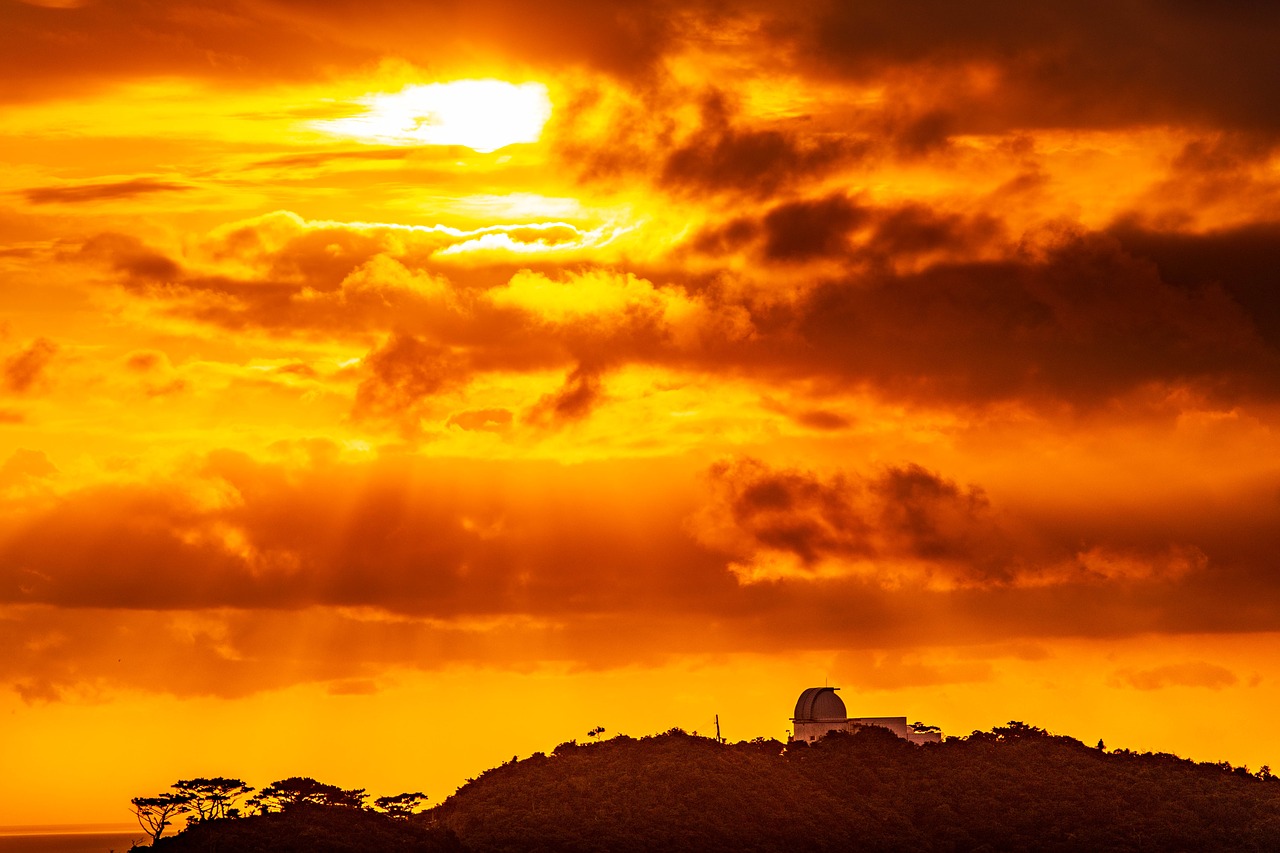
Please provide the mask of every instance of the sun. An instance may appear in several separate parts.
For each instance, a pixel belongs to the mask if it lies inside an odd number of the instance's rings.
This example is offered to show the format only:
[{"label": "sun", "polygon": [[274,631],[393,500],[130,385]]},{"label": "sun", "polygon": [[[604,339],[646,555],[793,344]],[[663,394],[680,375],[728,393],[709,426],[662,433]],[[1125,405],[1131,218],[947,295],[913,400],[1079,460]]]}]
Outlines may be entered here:
[{"label": "sun", "polygon": [[545,85],[538,83],[515,84],[497,80],[460,80],[451,82],[408,86],[398,92],[371,94],[356,100],[366,109],[358,115],[309,123],[315,129],[372,143],[399,145],[461,145],[485,154],[511,144],[537,141],[553,107]]}]

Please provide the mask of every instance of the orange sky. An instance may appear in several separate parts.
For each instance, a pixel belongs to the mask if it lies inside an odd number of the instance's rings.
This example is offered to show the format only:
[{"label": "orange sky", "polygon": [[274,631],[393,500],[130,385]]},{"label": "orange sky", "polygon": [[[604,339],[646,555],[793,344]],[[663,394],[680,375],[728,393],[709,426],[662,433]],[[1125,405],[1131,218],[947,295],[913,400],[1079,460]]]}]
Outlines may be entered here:
[{"label": "orange sky", "polygon": [[298,774],[380,795],[421,788],[437,803],[469,775],[604,726],[610,732],[709,731],[718,712],[731,739],[783,735],[796,694],[810,684],[838,684],[853,715],[907,714],[957,735],[1017,718],[1086,740],[1249,765],[1280,762],[1265,710],[1280,704],[1280,296],[1279,10],[1267,4],[916,2],[399,2],[395,0],[0,0],[0,755],[0,824],[128,820],[127,800],[195,775],[241,776],[254,786]]}]

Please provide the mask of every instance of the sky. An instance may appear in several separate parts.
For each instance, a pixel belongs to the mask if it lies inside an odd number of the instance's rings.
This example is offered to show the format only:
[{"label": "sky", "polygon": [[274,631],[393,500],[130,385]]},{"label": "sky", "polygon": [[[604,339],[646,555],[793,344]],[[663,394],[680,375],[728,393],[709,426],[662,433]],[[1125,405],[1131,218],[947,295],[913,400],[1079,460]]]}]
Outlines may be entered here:
[{"label": "sky", "polygon": [[811,685],[836,684],[853,716],[905,715],[958,735],[1017,719],[1090,742],[1250,766],[1280,765],[1280,739],[1265,712],[1280,703],[1280,112],[1280,8],[1272,3],[748,0],[671,2],[452,0],[0,0],[0,765],[0,825],[129,820],[127,801],[194,776],[237,776],[256,786],[297,774],[381,795],[422,789],[437,803],[484,768],[604,729],[636,736],[679,728],[736,739],[785,737],[796,695]]}]

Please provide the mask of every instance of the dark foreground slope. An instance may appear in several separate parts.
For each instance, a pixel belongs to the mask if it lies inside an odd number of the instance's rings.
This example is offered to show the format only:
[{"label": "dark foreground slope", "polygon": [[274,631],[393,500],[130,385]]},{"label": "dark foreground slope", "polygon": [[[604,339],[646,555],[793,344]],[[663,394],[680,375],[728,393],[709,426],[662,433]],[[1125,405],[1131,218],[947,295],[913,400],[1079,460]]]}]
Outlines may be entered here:
[{"label": "dark foreground slope", "polygon": [[1106,753],[1029,727],[1008,727],[943,744],[916,747],[879,728],[825,739],[813,746],[784,749],[775,741],[731,746],[680,734],[562,747],[549,757],[540,755],[488,771],[431,812],[431,818],[454,830],[475,853],[515,851],[735,851],[1039,850],[1280,851],[1280,779],[1265,780],[1215,765],[1200,765],[1171,756]]},{"label": "dark foreground slope", "polygon": [[161,839],[149,848],[159,853],[462,853],[465,849],[450,831],[420,821],[396,820],[380,813],[350,808],[304,805],[290,807],[286,812],[194,824],[177,835]]}]

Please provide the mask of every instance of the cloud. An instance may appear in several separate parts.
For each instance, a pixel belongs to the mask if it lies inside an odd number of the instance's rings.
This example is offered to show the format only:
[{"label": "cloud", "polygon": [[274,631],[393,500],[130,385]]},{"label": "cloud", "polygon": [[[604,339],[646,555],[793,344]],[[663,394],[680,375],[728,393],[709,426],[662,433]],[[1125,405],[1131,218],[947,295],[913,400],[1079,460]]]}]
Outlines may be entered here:
[{"label": "cloud", "polygon": [[1132,222],[1121,222],[1109,229],[1123,247],[1135,256],[1148,259],[1156,265],[1163,281],[1191,293],[1208,289],[1218,288],[1244,309],[1253,325],[1271,347],[1280,347],[1280,298],[1274,286],[1274,270],[1280,267],[1280,222],[1256,222],[1234,228],[1195,233],[1144,228]]},{"label": "cloud", "polygon": [[1108,682],[1115,686],[1124,686],[1146,691],[1164,689],[1170,687],[1202,687],[1216,690],[1234,686],[1240,682],[1238,676],[1227,668],[1204,661],[1191,661],[1146,669],[1123,669],[1113,674]]},{"label": "cloud", "polygon": [[138,178],[116,182],[66,185],[29,188],[20,192],[32,204],[66,203],[80,203],[131,198],[154,193],[187,191],[195,188],[188,184],[147,178]]},{"label": "cloud", "polygon": [[1185,384],[1230,398],[1273,396],[1277,390],[1277,351],[1261,341],[1244,309],[1218,289],[1186,290],[1163,283],[1153,265],[1125,253],[1113,239],[1081,233],[1055,241],[1039,256],[1025,253],[1008,260],[942,263],[917,271],[889,275],[873,269],[867,276],[824,282],[812,290],[797,309],[793,327],[808,349],[794,355],[821,372],[870,382],[891,396],[976,403],[983,400],[1049,398],[1087,407],[1152,383]]},{"label": "cloud", "polygon": [[[48,695],[93,679],[179,694],[240,695],[302,681],[369,679],[391,666],[436,667],[459,661],[511,667],[551,660],[606,667],[688,653],[879,649],[883,662],[850,670],[861,683],[890,687],[894,677],[937,684],[945,675],[898,651],[921,644],[996,642],[1039,637],[1107,637],[1197,631],[1276,630],[1280,592],[1269,564],[1277,543],[1273,534],[1252,549],[1230,546],[1259,523],[1237,504],[1207,507],[1201,530],[1182,530],[1204,553],[1169,544],[1167,515],[1144,517],[1113,503],[1098,508],[1110,525],[1072,514],[1043,521],[916,465],[889,466],[866,474],[812,471],[742,459],[714,467],[700,486],[685,459],[646,458],[569,464],[545,461],[453,459],[395,455],[346,458],[319,440],[261,461],[238,451],[216,451],[166,476],[64,489],[34,502],[0,496],[0,642],[17,652],[0,660],[0,678]],[[966,681],[985,677],[982,666],[958,670]],[[185,662],[171,679],[158,677],[177,662]]]},{"label": "cloud", "polygon": [[735,555],[734,572],[745,582],[752,583],[789,577],[865,577],[890,586],[909,581],[956,585],[1006,583],[1014,580],[1017,569],[1012,538],[1002,529],[980,489],[964,489],[918,466],[892,467],[871,478],[836,474],[827,480],[801,470],[778,470],[753,459],[743,458],[713,466],[710,477],[717,499],[701,516],[697,529],[702,541]]},{"label": "cloud", "polygon": [[34,389],[43,380],[49,366],[60,349],[54,342],[44,338],[38,338],[21,351],[5,359],[0,373],[3,377],[4,387],[12,393],[25,393]]},{"label": "cloud", "polygon": [[26,480],[46,478],[58,472],[57,468],[51,463],[45,452],[19,448],[0,465],[0,487],[21,483]]},{"label": "cloud", "polygon": [[558,426],[585,418],[605,397],[598,371],[579,365],[566,376],[563,386],[557,391],[542,396],[533,406],[526,417],[528,422],[541,425]]},{"label": "cloud", "polygon": [[[1208,282],[1171,252],[1174,245],[1212,246],[1210,236],[1160,244],[1131,229],[1109,234],[1065,226],[1009,239],[1001,222],[986,214],[961,215],[914,203],[877,207],[839,193],[777,204],[692,234],[682,254],[651,265],[646,278],[573,253],[539,262],[507,249],[459,266],[447,252],[494,235],[523,246],[579,246],[583,231],[564,224],[511,225],[475,230],[306,221],[282,212],[218,229],[183,263],[126,235],[99,235],[67,257],[106,265],[130,292],[158,302],[176,315],[231,329],[260,328],[285,337],[307,329],[358,342],[394,334],[438,349],[432,364],[448,356],[451,377],[493,371],[537,372],[587,363],[601,367],[638,364],[752,376],[764,383],[810,379],[871,388],[887,399],[978,407],[1007,402],[1088,409],[1155,387],[1190,389],[1222,405],[1274,397],[1280,389],[1280,349],[1269,337],[1274,302],[1256,284],[1267,259],[1264,228],[1253,239],[1256,251],[1222,266],[1231,284]],[[692,252],[737,273],[699,277],[678,265]],[[409,396],[380,394],[375,376],[365,398],[406,401],[426,396],[422,381],[411,382]],[[815,273],[796,277],[800,264],[815,264]]]},{"label": "cloud", "polygon": [[1114,127],[1169,123],[1250,128],[1273,134],[1280,127],[1264,106],[1277,80],[1267,36],[1280,22],[1276,9],[1264,3],[1234,5],[1229,15],[1197,4],[1142,2],[1119,5],[1100,2],[1039,4],[1033,7],[1001,0],[989,0],[961,9],[938,0],[919,0],[909,3],[823,3],[771,9],[778,23],[770,31],[793,50],[798,63],[812,72],[858,81],[891,80],[889,99],[903,98],[923,113],[945,107],[956,133],[994,132],[1033,127]]},{"label": "cloud", "polygon": [[703,99],[701,124],[696,132],[667,154],[660,176],[660,183],[668,188],[738,192],[761,197],[770,195],[801,179],[821,176],[852,156],[856,149],[845,139],[818,139],[807,141],[780,130],[734,128],[731,119],[731,111],[722,93],[714,91]]},{"label": "cloud", "polygon": [[508,428],[514,420],[514,415],[510,410],[501,408],[491,408],[487,409],[467,410],[451,414],[446,423],[447,427],[454,426],[467,431],[490,431],[499,432]]},{"label": "cloud", "polygon": [[84,241],[74,254],[67,254],[65,258],[104,264],[114,271],[124,275],[127,282],[134,286],[169,283],[178,279],[182,272],[181,266],[174,260],[144,243],[141,239],[131,235],[116,233],[102,233]]},{"label": "cloud", "polygon": [[843,195],[836,194],[823,199],[786,203],[773,208],[763,218],[762,223],[765,240],[763,251],[766,258],[776,261],[807,260],[816,257],[827,257],[847,254],[851,248],[848,240],[850,231],[864,222],[868,216],[868,212],[858,207]]},{"label": "cloud", "polygon": [[386,56],[419,66],[448,69],[455,74],[485,60],[545,68],[589,68],[624,79],[649,78],[673,37],[673,17],[662,3],[637,5],[617,2],[583,4],[574,0],[549,0],[535,11],[513,0],[481,0],[464,8],[432,3],[410,6],[385,0],[369,3],[292,0],[284,3],[244,2],[233,16],[210,0],[188,0],[159,6],[139,0],[90,4],[74,9],[51,9],[12,3],[0,41],[0,71],[11,84],[5,91],[7,100],[62,96],[100,89],[118,81],[181,78],[249,86],[268,86],[283,81],[322,79],[336,72],[365,72]]},{"label": "cloud", "polygon": [[[299,466],[257,462],[242,454],[227,451],[211,454],[199,469],[153,484],[118,483],[75,490],[51,505],[9,514],[0,535],[0,600],[17,603],[47,603],[73,607],[160,608],[293,608],[312,605],[371,606],[424,616],[598,612],[630,603],[647,610],[703,588],[731,585],[717,558],[689,539],[680,525],[680,512],[657,482],[634,485],[629,489],[631,512],[621,514],[613,502],[581,500],[600,479],[654,470],[653,462],[568,468],[555,463],[507,463],[470,460],[425,464],[410,457],[378,463],[344,463],[321,456]],[[647,521],[637,528],[631,511]]]},{"label": "cloud", "polygon": [[824,197],[784,202],[770,207],[760,218],[738,217],[721,226],[712,226],[693,236],[692,247],[709,255],[726,255],[753,246],[763,260],[780,264],[837,259],[848,265],[912,269],[920,269],[922,259],[932,266],[942,261],[976,258],[1003,242],[1004,228],[999,220],[987,214],[968,216],[935,210],[925,205],[912,203],[893,206],[871,206],[839,192]]},{"label": "cloud", "polygon": [[469,372],[465,358],[449,349],[420,339],[411,335],[395,334],[381,347],[371,352],[362,362],[369,373],[361,382],[357,392],[354,411],[360,417],[399,415],[411,410],[423,400],[465,382]]}]

